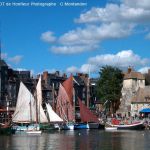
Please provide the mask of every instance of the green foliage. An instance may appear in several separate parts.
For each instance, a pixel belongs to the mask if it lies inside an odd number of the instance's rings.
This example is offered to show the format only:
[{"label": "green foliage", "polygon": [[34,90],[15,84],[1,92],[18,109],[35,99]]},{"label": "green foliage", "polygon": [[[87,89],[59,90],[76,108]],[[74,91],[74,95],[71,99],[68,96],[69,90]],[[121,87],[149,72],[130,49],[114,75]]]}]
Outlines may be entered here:
[{"label": "green foliage", "polygon": [[122,85],[123,81],[123,75],[121,70],[115,67],[109,66],[105,66],[101,68],[99,73],[100,75],[97,85],[97,96],[100,100],[101,102],[105,102],[107,100],[112,101],[110,102],[114,103],[120,100],[121,94]]}]

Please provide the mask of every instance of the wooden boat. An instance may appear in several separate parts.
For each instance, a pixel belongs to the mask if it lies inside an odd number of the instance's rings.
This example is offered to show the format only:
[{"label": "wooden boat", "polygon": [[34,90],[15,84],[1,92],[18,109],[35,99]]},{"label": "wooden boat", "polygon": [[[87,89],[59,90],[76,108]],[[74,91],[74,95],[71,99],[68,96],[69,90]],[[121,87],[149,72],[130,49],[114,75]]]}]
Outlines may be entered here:
[{"label": "wooden boat", "polygon": [[61,123],[60,128],[62,130],[74,130],[74,123],[70,122],[67,122],[62,124]]},{"label": "wooden boat", "polygon": [[114,127],[117,127],[117,130],[143,130],[145,127],[143,123],[144,122],[134,122],[136,123],[126,124],[118,125],[114,125]]},{"label": "wooden boat", "polygon": [[74,125],[75,117],[74,113],[75,109],[74,111],[73,96],[73,83],[72,74],[68,79],[61,84],[62,83],[60,83],[58,95],[57,99],[56,112],[60,117],[61,118],[63,119],[63,124],[61,124],[60,129],[65,130],[74,130]]},{"label": "wooden boat", "polygon": [[48,124],[42,124],[41,127],[42,130],[59,130],[60,129],[60,125],[59,124],[63,122],[63,118],[62,120],[54,111],[49,103],[46,103],[47,115],[49,122]]},{"label": "wooden boat", "polygon": [[26,131],[31,130],[35,131],[35,126],[37,131],[41,130],[40,129],[40,123],[48,123],[48,121],[41,104],[42,102],[41,94],[39,94],[41,91],[41,78],[40,76],[36,89],[36,96],[35,98],[32,94],[22,82],[21,81],[20,86],[17,101],[16,109],[12,117],[13,127],[14,130],[19,131]]},{"label": "wooden boat", "polygon": [[105,125],[100,123],[98,117],[91,112],[82,102],[79,98],[78,98],[80,110],[80,114],[81,120],[83,122],[76,124],[75,125],[75,129],[104,129],[105,127]]},{"label": "wooden boat", "polygon": [[[121,122],[120,121],[116,119],[112,119],[112,123],[107,123],[109,122],[106,123],[108,127],[109,124],[110,129],[112,127],[116,127],[118,131],[119,130],[141,130],[145,129],[144,123],[139,121],[137,122],[130,123],[126,122],[126,124],[121,124]],[[115,122],[117,123],[114,123]]]},{"label": "wooden boat", "polygon": [[76,123],[74,126],[75,131],[77,129],[89,129],[89,127],[88,123]]}]

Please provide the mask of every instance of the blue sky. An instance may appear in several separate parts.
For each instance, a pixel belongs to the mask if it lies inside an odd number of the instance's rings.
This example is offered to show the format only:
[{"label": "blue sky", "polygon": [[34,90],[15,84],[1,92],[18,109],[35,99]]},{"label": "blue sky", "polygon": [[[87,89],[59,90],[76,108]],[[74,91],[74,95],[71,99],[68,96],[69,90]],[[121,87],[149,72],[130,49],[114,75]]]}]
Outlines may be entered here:
[{"label": "blue sky", "polygon": [[[91,72],[91,75],[98,75],[99,68],[104,65],[113,65],[125,69],[129,66],[133,66],[136,71],[146,72],[150,65],[150,5],[149,0],[81,0],[69,0],[66,2],[82,3],[88,4],[85,6],[60,6],[60,2],[65,2],[64,0],[51,0],[50,3],[57,3],[57,6],[46,7],[36,6],[13,6],[12,2],[25,2],[30,4],[31,0],[5,0],[5,5],[0,7],[0,12],[2,51],[2,56],[11,67],[15,69],[22,69],[31,70],[35,74],[40,73],[46,70],[50,72],[58,70],[62,72],[71,73],[81,72],[86,73]],[[47,1],[41,0],[36,1],[36,3],[48,3]],[[10,2],[12,6],[6,6],[6,2]]]}]

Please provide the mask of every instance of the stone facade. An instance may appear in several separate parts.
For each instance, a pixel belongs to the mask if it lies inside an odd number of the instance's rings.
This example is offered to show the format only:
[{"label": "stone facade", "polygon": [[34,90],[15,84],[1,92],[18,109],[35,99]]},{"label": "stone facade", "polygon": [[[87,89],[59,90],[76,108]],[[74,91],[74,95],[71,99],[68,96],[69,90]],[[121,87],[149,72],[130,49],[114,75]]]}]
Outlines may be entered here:
[{"label": "stone facade", "polygon": [[146,86],[143,88],[139,88],[135,96],[132,97],[131,102],[131,115],[134,116],[135,114],[139,114],[140,111],[145,108],[150,108],[150,86]]},{"label": "stone facade", "polygon": [[120,106],[118,112],[124,113],[127,114],[130,112],[131,112],[131,102],[132,96],[133,98],[136,94],[139,88],[144,88],[145,86],[145,79],[143,75],[139,72],[135,72],[133,69],[129,67],[127,72],[124,73],[123,87],[122,90],[122,96],[120,100]]}]

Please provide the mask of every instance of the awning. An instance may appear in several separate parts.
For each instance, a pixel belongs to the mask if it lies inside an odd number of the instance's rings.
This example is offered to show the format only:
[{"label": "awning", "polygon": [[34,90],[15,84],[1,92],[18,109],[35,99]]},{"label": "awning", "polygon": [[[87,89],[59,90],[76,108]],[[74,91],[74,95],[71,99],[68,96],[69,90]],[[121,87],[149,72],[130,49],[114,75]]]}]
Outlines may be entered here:
[{"label": "awning", "polygon": [[150,113],[150,108],[145,108],[141,110],[140,109],[140,113]]}]

